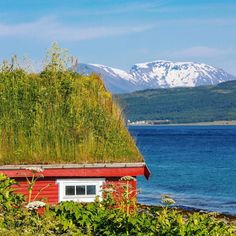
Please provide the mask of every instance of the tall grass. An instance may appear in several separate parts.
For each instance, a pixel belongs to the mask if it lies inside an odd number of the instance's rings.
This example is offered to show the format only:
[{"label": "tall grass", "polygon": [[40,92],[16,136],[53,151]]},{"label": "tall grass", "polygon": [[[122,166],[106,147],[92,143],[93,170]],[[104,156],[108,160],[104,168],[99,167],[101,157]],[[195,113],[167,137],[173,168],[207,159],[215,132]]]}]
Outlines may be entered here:
[{"label": "tall grass", "polygon": [[129,162],[142,161],[142,158],[127,130],[124,125],[120,110],[117,105],[113,102],[112,97],[106,90],[100,77],[94,73],[89,76],[82,76],[73,71],[67,70],[60,52],[54,51],[51,55],[50,59],[41,73],[35,74],[29,73],[20,68],[5,63],[2,67],[0,74],[0,164],[26,164],[69,163],[113,162]]}]

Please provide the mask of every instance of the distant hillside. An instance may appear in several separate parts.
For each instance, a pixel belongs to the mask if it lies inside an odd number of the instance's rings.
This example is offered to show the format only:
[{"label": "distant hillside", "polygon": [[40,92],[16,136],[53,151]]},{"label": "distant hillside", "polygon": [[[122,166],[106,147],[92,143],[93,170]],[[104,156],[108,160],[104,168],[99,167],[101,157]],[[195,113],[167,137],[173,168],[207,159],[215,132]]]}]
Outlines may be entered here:
[{"label": "distant hillside", "polygon": [[132,121],[145,120],[171,120],[172,123],[180,123],[203,122],[209,121],[236,120],[236,80],[218,84],[217,86],[203,86],[192,88],[177,88],[163,89],[147,90],[116,96],[115,97],[121,105],[125,114],[126,118]]},{"label": "distant hillside", "polygon": [[107,66],[96,64],[78,64],[77,72],[87,75],[94,73],[101,75],[108,90],[114,94],[117,93],[127,93],[140,90],[149,89],[183,87],[193,87],[205,85],[216,85],[219,83],[232,80],[236,80],[235,76],[229,74],[223,70],[203,63],[187,62],[175,62],[159,60],[150,62],[134,64],[128,72]]}]

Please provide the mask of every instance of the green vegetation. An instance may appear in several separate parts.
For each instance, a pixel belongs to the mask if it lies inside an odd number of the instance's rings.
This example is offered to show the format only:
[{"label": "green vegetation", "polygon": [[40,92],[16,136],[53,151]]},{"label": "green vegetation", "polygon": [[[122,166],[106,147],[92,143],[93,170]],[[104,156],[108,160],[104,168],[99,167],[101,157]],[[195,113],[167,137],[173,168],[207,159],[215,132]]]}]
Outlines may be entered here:
[{"label": "green vegetation", "polygon": [[38,74],[34,73],[30,73],[18,67],[15,58],[11,64],[4,61],[0,73],[0,164],[26,164],[69,163],[114,162],[133,162],[142,161],[142,157],[124,125],[119,107],[113,101],[111,96],[106,90],[102,81],[99,76],[93,74],[89,76],[82,76],[71,70],[67,70],[68,66],[68,60],[61,49],[54,45],[53,49],[49,54],[49,59],[42,72]]},{"label": "green vegetation", "polygon": [[26,203],[21,195],[14,194],[11,186],[15,182],[0,174],[0,236],[9,235],[76,235],[106,235],[110,236],[129,235],[147,235],[192,236],[192,235],[199,236],[205,235],[212,236],[231,236],[235,235],[235,227],[229,223],[218,220],[211,214],[189,213],[184,215],[177,210],[166,207],[162,207],[158,210],[145,207],[146,208],[139,207],[129,214],[125,211],[107,204],[106,199],[102,202],[98,201],[94,203],[86,204],[71,202],[64,202],[54,206],[45,206],[43,214],[36,210],[26,208]]},{"label": "green vegetation", "polygon": [[203,122],[236,120],[236,81],[232,81],[223,83],[216,86],[209,86],[190,88],[182,88],[160,89],[142,91],[121,95],[115,97],[119,102],[127,118],[132,121],[145,120],[169,120],[173,123],[184,123]]}]

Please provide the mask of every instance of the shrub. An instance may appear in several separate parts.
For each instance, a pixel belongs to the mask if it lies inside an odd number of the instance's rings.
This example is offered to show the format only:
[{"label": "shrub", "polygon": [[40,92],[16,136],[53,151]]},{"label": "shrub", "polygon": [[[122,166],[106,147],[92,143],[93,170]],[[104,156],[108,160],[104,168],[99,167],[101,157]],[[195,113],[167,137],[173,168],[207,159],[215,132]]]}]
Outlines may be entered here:
[{"label": "shrub", "polygon": [[11,185],[16,183],[5,176],[0,175],[0,192],[1,196],[0,227],[0,235],[105,235],[109,236],[130,235],[167,235],[174,236],[178,235],[183,236],[201,235],[218,236],[231,236],[235,235],[235,229],[228,223],[218,220],[211,215],[207,214],[193,213],[195,214],[184,215],[176,210],[165,207],[160,208],[158,211],[147,207],[138,209],[129,214],[121,209],[110,207],[98,201],[86,204],[73,202],[63,202],[55,206],[47,207],[43,215],[37,214],[37,211],[30,211],[25,207],[26,203],[22,197],[12,191]]}]

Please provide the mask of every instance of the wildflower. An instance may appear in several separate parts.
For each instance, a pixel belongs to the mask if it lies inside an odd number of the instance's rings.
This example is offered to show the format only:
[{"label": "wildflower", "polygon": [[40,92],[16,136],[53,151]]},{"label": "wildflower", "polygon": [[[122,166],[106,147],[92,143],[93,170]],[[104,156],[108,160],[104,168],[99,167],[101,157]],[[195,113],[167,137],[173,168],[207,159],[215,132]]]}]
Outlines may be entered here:
[{"label": "wildflower", "polygon": [[29,170],[33,173],[39,173],[44,171],[44,169],[39,167],[29,167],[24,169]]},{"label": "wildflower", "polygon": [[136,179],[134,177],[130,176],[123,176],[123,177],[119,179],[122,181],[136,181]]},{"label": "wildflower", "polygon": [[142,193],[142,189],[140,188],[136,190],[136,193]]},{"label": "wildflower", "polygon": [[176,204],[175,203],[175,201],[168,195],[164,195],[166,194],[162,195],[161,194],[161,199],[163,204],[171,206],[170,205]]},{"label": "wildflower", "polygon": [[100,191],[107,192],[107,193],[110,192],[115,192],[115,189],[111,188],[104,188]]},{"label": "wildflower", "polygon": [[30,202],[26,205],[26,209],[27,208],[30,210],[36,210],[45,206],[46,204],[44,202],[40,201],[32,201],[34,202]]}]

